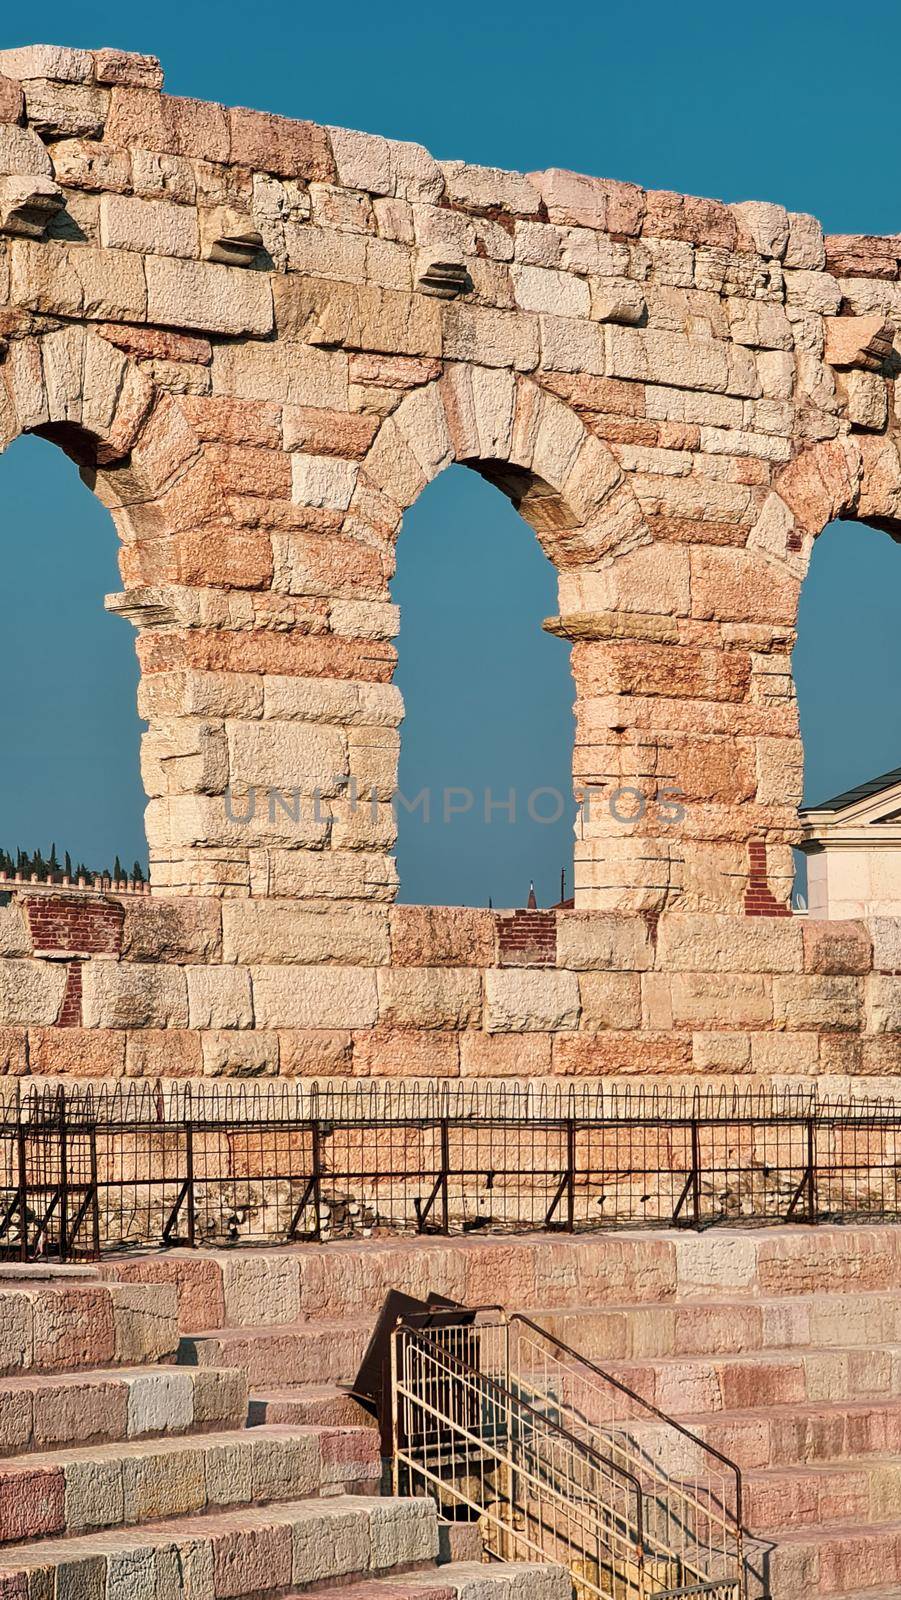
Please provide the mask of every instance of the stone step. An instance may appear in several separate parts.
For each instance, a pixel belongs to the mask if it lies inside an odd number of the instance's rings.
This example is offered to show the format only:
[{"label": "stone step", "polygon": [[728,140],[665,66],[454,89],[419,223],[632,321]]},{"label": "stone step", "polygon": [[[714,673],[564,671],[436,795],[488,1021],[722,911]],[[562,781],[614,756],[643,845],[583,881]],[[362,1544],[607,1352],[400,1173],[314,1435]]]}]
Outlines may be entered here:
[{"label": "stone step", "polygon": [[350,1382],[355,1375],[372,1331],[372,1318],[348,1316],[342,1319],[315,1319],[288,1325],[225,1328],[202,1332],[181,1338],[177,1359],[179,1364],[236,1367],[244,1371],[252,1389],[273,1386]]},{"label": "stone step", "polygon": [[0,1543],[132,1526],[218,1509],[377,1488],[381,1469],[377,1435],[367,1429],[270,1426],[234,1431],[51,1452],[0,1461]]},{"label": "stone step", "polygon": [[397,1238],[224,1251],[173,1250],[160,1255],[102,1264],[102,1275],[130,1282],[171,1283],[179,1297],[181,1330],[290,1323],[302,1315],[376,1314],[389,1288],[422,1296],[433,1290],[472,1305],[493,1303],[501,1296],[508,1307],[577,1307],[740,1297],[744,1299],[858,1292],[901,1287],[901,1229],[871,1224],[858,1227],[776,1227],[758,1230],[718,1229],[700,1235],[688,1230],[630,1231],[565,1236],[548,1234],[437,1239]]},{"label": "stone step", "polygon": [[155,1367],[123,1368],[0,1379],[0,1450],[4,1456],[68,1445],[85,1445],[244,1426],[247,1420],[248,1398],[246,1376],[237,1369]]},{"label": "stone step", "polygon": [[61,1372],[111,1366],[133,1366],[173,1356],[177,1346],[177,1295],[173,1285],[107,1282],[88,1278],[56,1279],[31,1277],[5,1279],[0,1286],[0,1376],[33,1372]]},{"label": "stone step", "polygon": [[173,1520],[161,1524],[59,1539],[34,1540],[4,1549],[0,1566],[0,1592],[10,1597],[88,1597],[92,1600],[230,1600],[286,1593],[346,1577],[357,1578],[433,1563],[439,1550],[435,1505],[428,1499],[384,1499],[339,1495],[327,1499],[307,1499]]},{"label": "stone step", "polygon": [[251,1426],[261,1423],[304,1424],[317,1425],[377,1427],[376,1420],[346,1389],[334,1384],[311,1384],[292,1387],[270,1387],[252,1392],[249,1400],[248,1419]]},{"label": "stone step", "polygon": [[602,1366],[613,1359],[637,1359],[673,1355],[729,1353],[776,1348],[806,1348],[901,1343],[901,1288],[860,1293],[799,1295],[750,1300],[738,1297],[678,1303],[635,1303],[619,1306],[561,1307],[529,1310],[526,1314],[553,1335]]},{"label": "stone step", "polygon": [[616,1361],[607,1363],[605,1371],[669,1415],[680,1419],[703,1414],[755,1410],[769,1407],[891,1399],[901,1395],[901,1345],[890,1345],[866,1349],[827,1348],[814,1350],[776,1349],[746,1354],[658,1358],[651,1361]]},{"label": "stone step", "polygon": [[746,1528],[754,1535],[781,1538],[781,1530],[826,1529],[852,1520],[857,1524],[879,1524],[901,1516],[901,1458],[879,1457],[863,1460],[851,1459],[836,1463],[752,1470],[744,1475],[743,1511]]},{"label": "stone step", "polygon": [[383,1578],[372,1578],[341,1585],[338,1591],[333,1588],[314,1588],[297,1592],[286,1600],[336,1600],[336,1593],[343,1600],[492,1600],[496,1596],[498,1600],[570,1600],[573,1582],[561,1566],[552,1564],[503,1562],[459,1561],[445,1564],[433,1569]]},{"label": "stone step", "polygon": [[[838,1463],[850,1459],[901,1455],[901,1395],[894,1400],[757,1406],[742,1410],[683,1415],[679,1420],[690,1433],[735,1463],[744,1472],[767,1467]],[[636,1421],[623,1424],[629,1439],[662,1470],[671,1474],[690,1474],[699,1459],[697,1447],[666,1422]],[[290,1421],[294,1418],[273,1414],[265,1420]]]},{"label": "stone step", "polygon": [[851,1594],[862,1600],[874,1600],[901,1585],[901,1520],[872,1525],[848,1521],[818,1532],[805,1528],[783,1530],[752,1555],[751,1565],[763,1590],[778,1600],[811,1600],[812,1595],[827,1596],[832,1600]]}]

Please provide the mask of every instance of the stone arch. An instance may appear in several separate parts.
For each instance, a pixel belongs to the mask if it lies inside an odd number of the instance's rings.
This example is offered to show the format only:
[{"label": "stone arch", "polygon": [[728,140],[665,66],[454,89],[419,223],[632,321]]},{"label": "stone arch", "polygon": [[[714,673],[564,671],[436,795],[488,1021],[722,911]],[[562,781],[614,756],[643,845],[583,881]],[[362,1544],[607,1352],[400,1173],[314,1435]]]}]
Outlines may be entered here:
[{"label": "stone arch", "polygon": [[377,523],[396,536],[403,515],[430,481],[452,460],[474,468],[504,491],[535,531],[546,554],[559,571],[597,562],[649,541],[652,536],[626,476],[609,447],[591,433],[577,413],[530,378],[501,369],[453,363],[441,378],[411,391],[383,421],[362,463],[358,485],[348,509],[347,525],[352,529],[372,513],[372,493],[378,495]]},{"label": "stone arch", "polygon": [[229,511],[226,499],[197,434],[175,397],[156,387],[137,362],[108,339],[79,324],[33,332],[27,322],[8,331],[0,371],[0,453],[20,435],[28,432],[56,444],[77,466],[83,480],[110,513],[119,537],[123,592],[107,597],[107,608],[125,615],[138,628],[137,650],[142,676],[137,710],[150,723],[142,745],[142,774],[149,799],[147,828],[152,882],[169,885],[170,854],[166,843],[149,825],[161,758],[193,755],[198,732],[181,714],[172,681],[162,695],[145,676],[179,664],[183,628],[190,625],[192,608],[187,589],[217,582],[216,563],[227,557]]},{"label": "stone arch", "polygon": [[776,475],[747,541],[748,580],[771,595],[773,608],[765,635],[758,624],[758,682],[768,677],[775,734],[762,729],[756,739],[760,805],[757,836],[750,839],[749,885],[745,898],[746,909],[771,913],[774,901],[786,904],[794,876],[791,848],[802,836],[796,809],[802,801],[804,760],[791,655],[795,643],[799,600],[817,538],[832,520],[865,522],[901,541],[901,468],[897,432],[892,426],[883,432],[851,432],[803,445]]},{"label": "stone arch", "polygon": [[[549,630],[572,641],[577,704],[585,692],[576,661],[591,631],[584,616],[574,620],[571,614],[579,599],[579,574],[600,567],[608,570],[629,552],[651,545],[651,535],[628,478],[607,445],[591,433],[577,413],[531,378],[504,370],[453,363],[440,378],[411,391],[380,426],[363,461],[344,524],[346,532],[364,538],[395,540],[404,514],[431,481],[452,461],[469,466],[504,492],[536,534],[542,549],[557,570],[561,614],[545,622]],[[573,757],[574,790],[579,798],[585,778],[577,745]],[[580,880],[580,854],[577,846],[574,876],[576,904],[585,902],[585,883]]]},{"label": "stone arch", "polygon": [[[108,339],[78,324],[35,334],[13,332],[5,344],[0,391],[0,451],[22,432],[36,433],[58,444],[76,463],[85,482],[109,510],[126,551],[122,562],[127,583],[192,581],[183,576],[184,554],[178,549],[177,534],[202,523],[229,523],[228,504],[204,455],[201,441],[176,398],[154,385],[138,363]],[[152,544],[162,539],[176,541],[165,563],[128,548]]]}]

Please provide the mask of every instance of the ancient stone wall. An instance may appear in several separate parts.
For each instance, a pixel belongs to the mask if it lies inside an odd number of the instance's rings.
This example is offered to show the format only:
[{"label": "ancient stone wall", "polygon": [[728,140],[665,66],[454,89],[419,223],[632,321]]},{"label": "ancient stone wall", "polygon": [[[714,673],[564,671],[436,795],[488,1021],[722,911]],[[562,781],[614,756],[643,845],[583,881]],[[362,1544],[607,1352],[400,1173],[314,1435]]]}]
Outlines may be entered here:
[{"label": "ancient stone wall", "polygon": [[[816,220],[767,203],[725,204],[554,170],[524,175],[435,160],[420,146],[164,95],[153,58],[41,46],[0,53],[0,445],[29,430],[58,443],[110,510],[120,536],[123,591],[107,603],[136,624],[152,895],[147,902],[70,917],[71,952],[42,945],[37,916],[18,893],[1,914],[0,1011],[9,1070],[93,1075],[263,1072],[471,1074],[631,1073],[877,1076],[897,1070],[901,963],[895,926],[803,926],[786,915],[803,766],[790,661],[798,596],[816,534],[837,515],[901,531],[894,325],[901,314],[901,238],[825,238]],[[577,724],[572,775],[581,806],[575,852],[575,911],[526,929],[484,913],[394,908],[393,806],[402,705],[392,679],[397,614],[388,592],[402,512],[451,460],[471,465],[512,498],[559,573],[559,612],[546,626],[571,641]],[[610,812],[611,789],[632,790],[636,818]],[[685,812],[675,823],[665,801],[675,787]]]},{"label": "ancient stone wall", "polygon": [[34,892],[21,891],[0,912],[0,1068],[12,1078],[199,1078],[238,1077],[333,1078],[598,1079],[786,1083],[818,1079],[823,1090],[889,1093],[901,1062],[901,926],[899,919],[839,923],[672,912],[657,920],[615,913],[566,911],[548,914],[553,936],[512,943],[509,913],[467,909],[353,904],[327,907],[266,899],[141,897],[98,903],[74,918],[57,917],[51,942]]}]

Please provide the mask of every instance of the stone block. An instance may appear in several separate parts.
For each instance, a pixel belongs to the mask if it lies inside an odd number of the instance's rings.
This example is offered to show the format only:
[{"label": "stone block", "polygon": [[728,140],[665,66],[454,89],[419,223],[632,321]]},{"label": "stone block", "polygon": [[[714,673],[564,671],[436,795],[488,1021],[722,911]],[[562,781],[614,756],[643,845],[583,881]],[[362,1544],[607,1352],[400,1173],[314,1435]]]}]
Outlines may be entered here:
[{"label": "stone block", "polygon": [[233,787],[242,789],[247,786],[273,786],[285,791],[298,790],[309,796],[318,788],[324,794],[332,794],[347,775],[348,763],[345,737],[338,729],[317,724],[283,723],[278,724],[229,722],[226,726],[229,746],[230,780]]},{"label": "stone block", "polygon": [[441,1028],[460,1028],[479,1025],[481,1013],[481,979],[479,973],[462,968],[419,967],[383,967],[378,973],[379,1024],[396,1027]]},{"label": "stone block", "polygon": [[364,1032],[355,1032],[353,1039],[353,1077],[414,1078],[426,1081],[433,1079],[456,1077],[459,1073],[460,1034],[456,1031],[441,1031],[431,1028],[383,1027]]},{"label": "stone block", "polygon": [[866,1027],[869,1032],[876,1034],[896,1034],[901,1032],[901,975],[890,975],[880,974],[869,977],[865,983]]},{"label": "stone block", "polygon": [[581,1027],[584,1031],[592,1033],[608,1028],[626,1029],[639,1026],[641,1021],[641,980],[638,974],[604,971],[592,971],[580,973],[578,981],[581,1012]]},{"label": "stone block", "polygon": [[341,1077],[350,1073],[352,1065],[352,1036],[349,1030],[315,1029],[283,1029],[278,1032],[279,1072],[282,1077],[297,1078]]},{"label": "stone block", "polygon": [[300,178],[308,181],[335,182],[336,172],[328,130],[311,122],[290,119],[243,108],[233,108],[228,113],[230,128],[230,159],[234,163],[283,178]]},{"label": "stone block", "polygon": [[793,625],[799,581],[791,571],[766,560],[756,552],[698,545],[691,550],[692,594],[692,610],[695,617],[751,623],[772,623],[789,627]]},{"label": "stone block", "polygon": [[11,1028],[0,1026],[0,1076],[22,1076],[29,1070],[29,1031],[24,1027]]},{"label": "stone block", "polygon": [[264,336],[272,332],[274,325],[272,291],[267,275],[207,262],[170,260],[164,257],[149,257],[146,262],[147,286],[147,314],[150,321],[163,325],[234,335]]},{"label": "stone block", "polygon": [[594,570],[575,569],[561,572],[558,581],[560,611],[563,622],[572,613],[592,615],[598,612],[620,611],[666,617],[687,615],[691,606],[690,551],[677,546],[646,545],[603,562]]},{"label": "stone block", "polygon": [[497,168],[474,165],[458,160],[440,162],[445,182],[447,198],[453,203],[476,209],[500,208],[510,214],[531,217],[537,216],[539,203],[534,184],[521,173],[503,171]]},{"label": "stone block", "polygon": [[389,197],[395,191],[388,140],[384,137],[329,126],[326,130],[330,140],[337,170],[338,181],[343,187]]},{"label": "stone block", "polygon": [[22,120],[24,112],[24,96],[19,83],[13,78],[0,74],[0,123],[11,124],[17,124]]},{"label": "stone block", "polygon": [[254,1009],[257,1026],[263,1028],[363,1028],[373,1026],[379,1013],[375,971],[371,969],[334,966],[291,966],[261,965],[252,969]]},{"label": "stone block", "polygon": [[676,973],[669,978],[672,1006],[672,1019],[675,1027],[687,1025],[696,1028],[731,1026],[742,1028],[757,1028],[773,1022],[773,1006],[771,979],[764,974]]},{"label": "stone block", "polygon": [[592,970],[610,969],[631,972],[645,971],[653,965],[654,949],[647,923],[631,915],[618,916],[574,911],[557,914],[557,965],[563,969]]},{"label": "stone block", "polygon": [[751,1064],[751,1040],[746,1032],[694,1032],[692,1043],[692,1065],[695,1071],[727,1074],[748,1072]]},{"label": "stone block", "polygon": [[575,973],[526,969],[496,969],[485,972],[485,1027],[488,1032],[521,1032],[572,1029],[578,1025],[580,1010],[579,981]]},{"label": "stone block", "polygon": [[182,968],[144,963],[94,960],[83,965],[83,1013],[85,1027],[93,1028],[187,1027],[189,1022],[186,979]]},{"label": "stone block", "polygon": [[280,904],[276,901],[234,901],[223,903],[223,956],[225,961],[254,965],[279,963],[309,965],[324,963],[371,966],[382,965],[388,961],[388,908],[352,905],[311,908],[291,903]]},{"label": "stone block", "polygon": [[862,1020],[862,980],[854,977],[793,974],[788,977],[775,977],[773,983],[774,1019],[777,1027],[796,1029],[858,1030]]},{"label": "stone block", "polygon": [[345,681],[268,675],[263,679],[266,718],[392,728],[399,724],[403,716],[403,705],[400,691],[395,685],[356,683]]},{"label": "stone block", "polygon": [[292,484],[292,498],[296,504],[344,512],[350,504],[357,478],[358,468],[356,462],[343,460],[332,456],[296,453],[291,456]]},{"label": "stone block", "polygon": [[807,214],[790,212],[788,216],[789,232],[788,241],[783,260],[785,266],[794,269],[817,270],[825,265],[825,246],[822,226],[816,218]]},{"label": "stone block", "polygon": [[144,88],[154,90],[162,89],[163,82],[163,71],[158,59],[153,56],[107,48],[94,51],[94,77],[96,82],[103,85]]},{"label": "stone block", "polygon": [[471,361],[490,367],[509,367],[526,373],[535,369],[539,359],[538,319],[534,314],[511,312],[451,302],[429,302],[440,306],[443,333],[444,355],[448,360]]},{"label": "stone block", "polygon": [[199,1078],[203,1071],[201,1037],[199,1033],[183,1028],[148,1028],[124,1034],[126,1046],[125,1076],[132,1079],[186,1079]]},{"label": "stone block", "polygon": [[670,911],[659,922],[656,967],[662,971],[773,973],[800,973],[803,965],[803,932],[800,922],[785,918],[748,919],[744,917],[706,914],[689,915]]},{"label": "stone block", "polygon": [[247,1028],[253,1025],[250,974],[246,968],[230,966],[190,966],[185,969],[187,984],[190,1027],[195,1028]]},{"label": "stone block", "polygon": [[94,76],[94,54],[89,51],[51,45],[33,45],[10,48],[0,51],[0,72],[14,79],[46,79],[70,83],[90,83]]},{"label": "stone block", "polygon": [[761,256],[782,259],[788,246],[790,226],[789,215],[781,205],[755,201],[748,201],[734,204],[730,208],[738,219],[741,230],[748,235],[754,248]]},{"label": "stone block", "polygon": [[195,1036],[201,1040],[202,1072],[205,1077],[253,1078],[278,1076],[279,1067],[279,1035],[261,1028],[257,1017],[257,1025],[252,1029],[235,1030],[231,1029],[211,1030]]},{"label": "stone block", "polygon": [[373,1499],[368,1503],[370,1523],[370,1561],[372,1569],[377,1571],[434,1560],[438,1550],[438,1538],[435,1504],[429,1497],[412,1499],[390,1498]]},{"label": "stone block", "polygon": [[873,942],[864,922],[846,921],[830,922],[807,919],[803,925],[804,970],[812,973],[836,975],[867,975],[873,968]]},{"label": "stone block", "polygon": [[53,170],[50,156],[45,146],[34,132],[10,124],[0,125],[0,174],[52,178]]},{"label": "stone block", "polygon": [[122,1381],[126,1392],[126,1425],[128,1438],[138,1438],[150,1435],[179,1434],[186,1433],[194,1420],[194,1373],[161,1370],[156,1372],[136,1373],[123,1373]]},{"label": "stone block", "polygon": [[26,913],[21,906],[13,902],[5,906],[0,905],[0,957],[29,956],[32,951],[32,943]]},{"label": "stone block", "polygon": [[569,273],[525,265],[514,268],[513,277],[516,302],[524,311],[547,312],[559,317],[588,317],[591,307],[591,295],[587,281]]},{"label": "stone block", "polygon": [[460,1075],[472,1079],[493,1078],[538,1079],[551,1075],[551,1034],[538,1032],[510,1033],[489,1033],[472,1029],[459,1034]]},{"label": "stone block", "polygon": [[676,1076],[690,1073],[692,1065],[691,1034],[672,1031],[620,1030],[608,1029],[595,1034],[558,1032],[551,1042],[554,1075],[597,1078],[642,1076]]},{"label": "stone block", "polygon": [[143,320],[146,313],[146,292],[143,260],[132,252],[99,250],[85,245],[71,247],[55,241],[37,242],[20,238],[12,246],[12,275],[13,295],[19,304],[30,309],[54,315],[95,320]]},{"label": "stone block", "polygon": [[[369,1522],[359,1507],[329,1506],[328,1501],[319,1500],[308,1514],[295,1520],[292,1529],[292,1562],[289,1581],[296,1585],[309,1586],[320,1580],[352,1573],[366,1573],[373,1566]],[[220,1590],[217,1585],[216,1595],[232,1593],[232,1589]],[[252,1581],[241,1592],[250,1592]]]},{"label": "stone block", "polygon": [[161,897],[135,903],[124,902],[122,953],[127,959],[140,962],[148,961],[181,962],[218,956],[221,946],[221,902],[198,897],[187,900],[180,898],[167,900]]},{"label": "stone block", "polygon": [[885,427],[888,414],[888,394],[885,380],[879,373],[853,370],[842,374],[837,381],[837,388],[844,401],[848,418],[854,428],[866,432],[881,432]]},{"label": "stone block", "polygon": [[58,963],[12,959],[2,959],[0,963],[0,1026],[31,1025],[50,1025],[56,1022],[66,989],[67,975],[66,968]]},{"label": "stone block", "polygon": [[616,234],[637,235],[640,231],[644,208],[644,192],[633,185],[595,178],[561,169],[553,168],[528,174],[529,181],[535,188],[545,206],[549,220],[553,223],[609,231]]},{"label": "stone block", "polygon": [[421,966],[428,967],[450,966],[481,967],[492,965],[495,959],[495,919],[492,913],[477,908],[459,907],[393,906],[390,913],[391,959],[397,967]]},{"label": "stone block", "polygon": [[120,1079],[125,1072],[126,1054],[126,1035],[121,1029],[98,1029],[73,1026],[29,1029],[29,1064],[32,1074],[48,1077],[67,1077],[78,1080],[93,1079]]},{"label": "stone block", "polygon": [[24,81],[23,86],[27,119],[30,126],[45,139],[80,137],[99,139],[102,134],[107,113],[109,97],[105,90],[88,85],[56,82],[38,78]]},{"label": "stone block", "polygon": [[873,967],[878,972],[901,972],[901,920],[893,917],[871,917],[864,923],[872,939],[873,947]]},{"label": "stone block", "polygon": [[165,200],[146,199],[118,194],[103,194],[100,204],[100,220],[101,240],[103,246],[176,257],[196,258],[199,248],[197,213],[194,207],[173,204]]}]

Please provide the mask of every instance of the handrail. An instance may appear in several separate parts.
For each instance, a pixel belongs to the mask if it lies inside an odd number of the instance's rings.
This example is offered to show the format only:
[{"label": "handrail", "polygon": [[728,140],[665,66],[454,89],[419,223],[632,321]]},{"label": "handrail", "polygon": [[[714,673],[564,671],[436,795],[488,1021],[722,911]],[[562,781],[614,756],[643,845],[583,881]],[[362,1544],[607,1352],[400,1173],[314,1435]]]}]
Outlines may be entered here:
[{"label": "handrail", "polygon": [[[403,1344],[402,1356],[409,1356],[412,1343],[419,1352],[427,1352],[462,1379],[476,1385],[479,1395],[490,1397],[519,1422],[527,1415],[539,1429],[561,1442],[569,1453],[592,1465],[600,1476],[606,1471],[626,1485],[634,1497],[635,1509],[631,1530],[621,1511],[608,1507],[595,1525],[581,1526],[589,1537],[589,1546],[604,1533],[620,1547],[620,1563],[630,1561],[642,1575],[645,1563],[644,1534],[644,1492],[638,1478],[535,1409],[508,1387],[463,1359],[424,1332],[402,1325],[395,1330],[392,1345],[392,1373],[395,1493],[401,1490],[399,1467],[404,1466],[414,1475],[447,1489],[447,1482],[430,1469],[425,1448],[419,1461],[404,1449],[403,1417],[397,1399],[405,1400],[410,1411],[429,1413],[438,1422],[450,1422],[427,1392],[412,1392],[404,1388],[403,1374],[408,1363],[398,1360],[398,1344]],[[493,1444],[499,1459],[503,1456],[494,1439],[466,1427],[458,1414],[450,1428],[458,1453],[463,1440],[462,1461],[472,1466],[470,1444],[482,1452]],[[515,1527],[513,1504],[507,1525],[485,1505],[481,1509],[518,1543],[524,1543],[545,1560],[553,1554]],[[579,1511],[586,1512],[584,1501],[581,1508],[545,1477],[538,1487],[555,1498],[565,1519],[571,1523]],[[537,1480],[536,1472],[511,1458],[507,1448],[511,1480]],[[602,1595],[582,1574],[582,1585]],[[639,1595],[645,1594],[644,1584],[639,1583]],[[433,1390],[437,1392],[440,1384],[433,1381]],[[466,1495],[457,1497],[467,1504]]]},{"label": "handrail", "polygon": [[[512,1328],[527,1330],[533,1344],[549,1347],[560,1370],[559,1390],[572,1389],[574,1374],[566,1362],[574,1363],[589,1374],[587,1385],[596,1393],[603,1384],[627,1399],[644,1416],[653,1418],[707,1457],[719,1463],[734,1484],[734,1508],[727,1505],[725,1494],[712,1502],[710,1486],[703,1495],[688,1488],[682,1479],[677,1485],[650,1460],[629,1435],[626,1424],[636,1420],[629,1418],[607,1424],[580,1414],[571,1398],[547,1389],[543,1391],[558,1409],[595,1432],[601,1427],[621,1442],[628,1440],[629,1447],[652,1483],[666,1498],[668,1523],[678,1512],[679,1524],[684,1528],[690,1527],[692,1511],[699,1514],[703,1526],[715,1520],[721,1526],[724,1540],[734,1541],[734,1560],[743,1585],[745,1572],[743,1550],[743,1486],[740,1468],[719,1450],[711,1446],[627,1385],[523,1314],[513,1312],[507,1320]],[[719,1518],[713,1516],[712,1505],[718,1505]],[[521,1362],[518,1375],[521,1382],[525,1376]],[[585,1378],[576,1370],[576,1381],[586,1382]]]},{"label": "handrail", "polygon": [[[517,1396],[518,1409],[530,1413],[534,1419],[564,1437],[568,1443],[575,1446],[588,1456],[592,1457],[597,1465],[607,1468],[630,1483],[636,1491],[640,1502],[643,1498],[642,1485],[637,1477],[572,1433],[561,1424],[557,1423]],[[419,1343],[428,1347],[463,1374],[475,1374],[487,1388],[496,1391],[499,1396],[509,1399],[509,1393],[504,1386],[431,1338],[422,1330],[416,1330]],[[417,1399],[415,1403],[423,1409],[432,1409],[429,1403]],[[403,1323],[395,1332],[395,1336],[405,1331]]]},{"label": "handrail", "polygon": [[[435,1328],[416,1327],[416,1316],[395,1328],[392,1340],[392,1406],[395,1488],[420,1483],[442,1502],[466,1505],[501,1532],[501,1542],[527,1548],[542,1559],[565,1559],[578,1590],[600,1597],[635,1592],[641,1600],[682,1591],[743,1597],[745,1576],[741,1529],[741,1481],[737,1466],[659,1409],[522,1314],[507,1315],[494,1308],[467,1309],[466,1318]],[[722,1466],[736,1482],[735,1515],[716,1497],[714,1479],[694,1488],[669,1477],[634,1444],[621,1419],[607,1427],[579,1414],[567,1398],[529,1382],[535,1375],[518,1359],[521,1333],[547,1342],[563,1376],[573,1377],[565,1362],[584,1364],[592,1384],[599,1380]],[[486,1422],[500,1415],[508,1419],[506,1435],[486,1430]],[[605,1587],[600,1577],[609,1567],[612,1577]],[[542,1399],[552,1404],[555,1415],[542,1408]],[[490,1473],[485,1468],[486,1454],[494,1461]]]},{"label": "handrail", "polygon": [[736,1519],[739,1531],[743,1528],[743,1479],[740,1467],[722,1452],[699,1437],[677,1420],[665,1413],[652,1402],[639,1395],[621,1380],[601,1368],[587,1356],[575,1350],[565,1342],[541,1327],[530,1318],[521,1313],[512,1313],[509,1321],[520,1324],[539,1334],[558,1349],[578,1361],[658,1420],[674,1429],[699,1449],[717,1460],[736,1478]]}]

